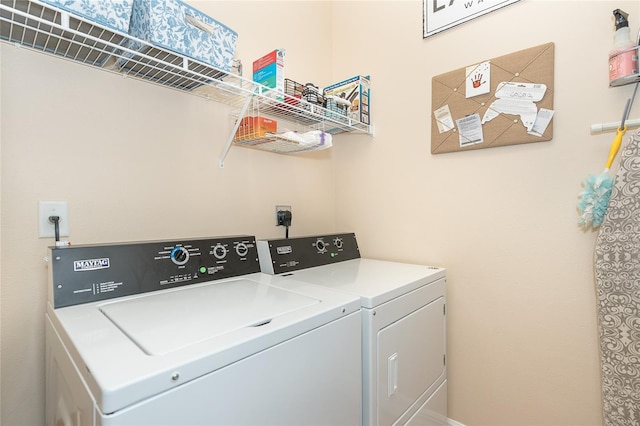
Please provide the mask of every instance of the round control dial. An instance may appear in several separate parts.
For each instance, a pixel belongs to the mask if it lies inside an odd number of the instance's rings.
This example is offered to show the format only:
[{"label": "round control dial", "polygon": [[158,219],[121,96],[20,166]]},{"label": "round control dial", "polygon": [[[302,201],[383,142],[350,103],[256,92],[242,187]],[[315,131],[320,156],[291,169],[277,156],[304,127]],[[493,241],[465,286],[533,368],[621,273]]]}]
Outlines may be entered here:
[{"label": "round control dial", "polygon": [[227,250],[225,246],[221,244],[217,244],[217,245],[213,247],[213,255],[218,259],[223,259],[227,254]]},{"label": "round control dial", "polygon": [[188,250],[184,247],[180,246],[175,246],[171,252],[170,257],[173,262],[177,265],[182,265],[186,264],[189,259],[189,254]]},{"label": "round control dial", "polygon": [[325,253],[327,250],[326,244],[322,239],[318,239],[317,241],[316,239],[316,249],[317,249],[319,253]]},{"label": "round control dial", "polygon": [[336,237],[333,241],[334,245],[339,249],[341,249],[343,246],[343,242],[342,238]]},{"label": "round control dial", "polygon": [[248,249],[247,245],[244,243],[238,243],[236,246],[236,252],[239,256],[244,257],[247,255],[249,250]]}]

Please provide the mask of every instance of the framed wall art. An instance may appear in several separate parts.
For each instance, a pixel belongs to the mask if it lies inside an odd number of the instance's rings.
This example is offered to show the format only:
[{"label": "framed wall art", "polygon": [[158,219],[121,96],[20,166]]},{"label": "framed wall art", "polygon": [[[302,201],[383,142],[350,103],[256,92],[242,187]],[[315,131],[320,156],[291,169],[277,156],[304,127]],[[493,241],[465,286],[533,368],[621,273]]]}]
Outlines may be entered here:
[{"label": "framed wall art", "polygon": [[423,0],[423,38],[425,38],[470,20],[521,0]]}]

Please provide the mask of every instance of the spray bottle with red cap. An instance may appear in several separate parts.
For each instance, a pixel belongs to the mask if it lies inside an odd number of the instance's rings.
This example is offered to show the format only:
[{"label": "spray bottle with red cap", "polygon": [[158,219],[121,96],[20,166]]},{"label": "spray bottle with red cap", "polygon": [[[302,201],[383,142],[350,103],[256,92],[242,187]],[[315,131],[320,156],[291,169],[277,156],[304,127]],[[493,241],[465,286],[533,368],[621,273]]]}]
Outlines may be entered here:
[{"label": "spray bottle with red cap", "polygon": [[638,73],[638,49],[635,43],[631,39],[628,19],[628,14],[618,8],[613,11],[615,19],[616,31],[614,37],[614,45],[612,50],[609,55],[609,81],[612,82],[615,80],[633,75]]}]

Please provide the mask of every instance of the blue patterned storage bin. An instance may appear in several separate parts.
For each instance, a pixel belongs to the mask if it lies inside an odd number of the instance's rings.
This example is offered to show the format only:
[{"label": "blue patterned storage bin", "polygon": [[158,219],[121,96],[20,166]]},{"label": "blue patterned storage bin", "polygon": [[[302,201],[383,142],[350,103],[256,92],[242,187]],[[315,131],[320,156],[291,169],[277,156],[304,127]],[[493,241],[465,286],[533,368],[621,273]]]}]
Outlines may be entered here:
[{"label": "blue patterned storage bin", "polygon": [[[3,21],[0,25],[0,39],[7,40],[60,56],[95,66],[103,66],[122,42],[127,36],[134,0],[41,0],[42,3],[19,0],[2,0],[3,5],[20,12],[26,17],[17,19],[20,23],[31,22],[27,26],[36,24],[31,18],[38,19],[59,25],[65,28],[60,32],[47,24],[39,23],[36,31],[22,31]],[[85,47],[83,34],[90,36],[98,41],[91,41],[91,48]],[[56,36],[50,37],[47,31],[53,31]]]},{"label": "blue patterned storage bin", "polygon": [[[237,39],[237,33],[209,16],[179,0],[134,0],[131,23],[129,31],[130,35],[148,42],[156,46],[170,50],[203,62],[226,72],[231,71]],[[129,48],[136,49],[136,45]]]},{"label": "blue patterned storage bin", "polygon": [[59,8],[81,17],[86,18],[101,25],[121,32],[128,33],[133,7],[133,0],[42,0],[43,2]]}]

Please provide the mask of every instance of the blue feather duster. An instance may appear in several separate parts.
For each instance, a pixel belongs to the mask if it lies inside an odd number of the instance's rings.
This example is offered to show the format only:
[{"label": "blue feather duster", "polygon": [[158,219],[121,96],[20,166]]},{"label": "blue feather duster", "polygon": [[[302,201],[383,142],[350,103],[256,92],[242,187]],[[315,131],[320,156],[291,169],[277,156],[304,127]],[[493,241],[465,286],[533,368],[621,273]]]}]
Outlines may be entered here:
[{"label": "blue feather duster", "polygon": [[607,170],[599,175],[591,175],[585,180],[582,183],[584,189],[580,194],[581,199],[578,204],[578,208],[581,213],[579,220],[579,224],[586,229],[590,226],[597,228],[602,224],[609,202],[613,185],[614,179],[609,176]]},{"label": "blue feather duster", "polygon": [[[609,176],[609,170],[621,145],[623,136],[627,129],[623,119],[622,126],[617,129],[617,134],[613,141],[609,152],[609,156],[604,171],[599,175],[590,175],[587,179],[582,182],[584,188],[580,195],[581,199],[578,203],[577,207],[580,213],[579,225],[586,229],[590,227],[597,228],[602,224],[609,202],[614,181],[613,177]],[[629,107],[629,103],[627,103],[627,108]]]}]

